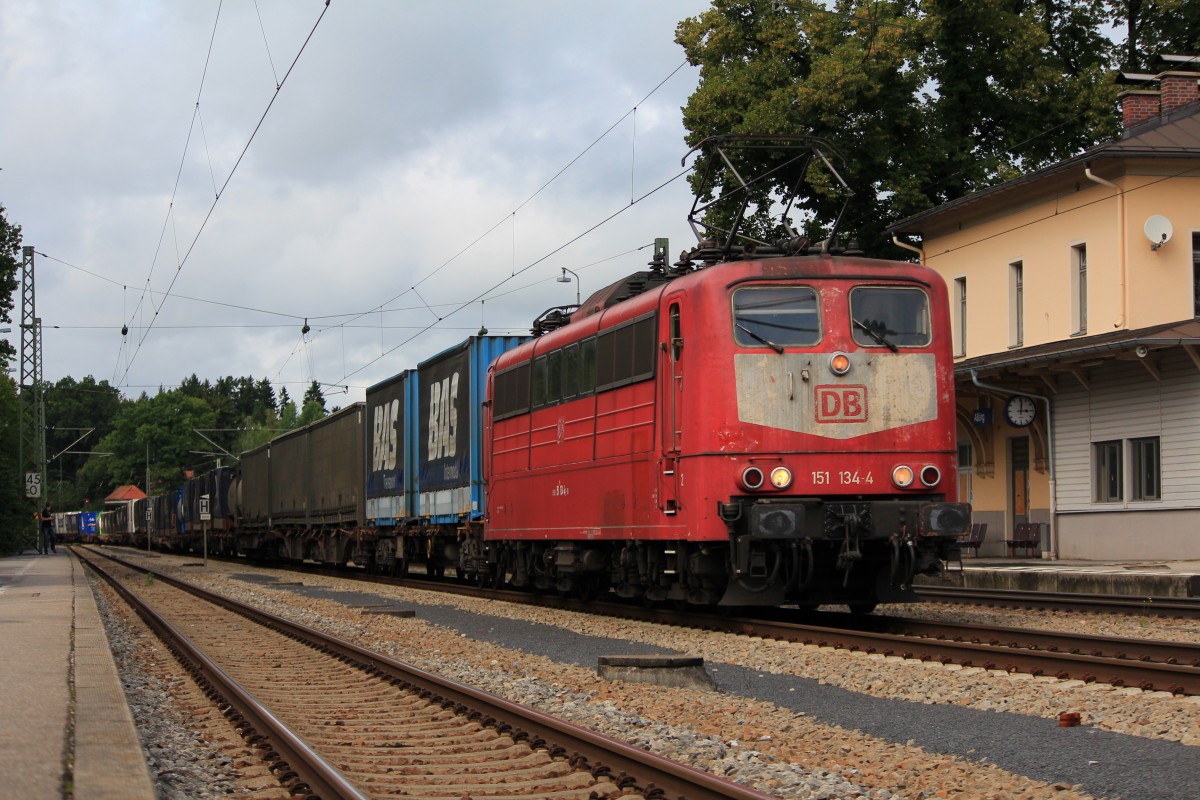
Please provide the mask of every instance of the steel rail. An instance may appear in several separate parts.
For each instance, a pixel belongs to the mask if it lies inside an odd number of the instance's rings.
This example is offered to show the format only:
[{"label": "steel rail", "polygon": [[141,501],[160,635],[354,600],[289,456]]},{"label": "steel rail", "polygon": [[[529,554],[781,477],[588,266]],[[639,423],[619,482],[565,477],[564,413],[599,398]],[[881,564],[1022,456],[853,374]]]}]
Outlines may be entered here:
[{"label": "steel rail", "polygon": [[[1034,674],[1167,691],[1177,694],[1200,695],[1200,668],[1190,665],[1195,659],[1195,646],[1150,641],[1145,650],[1162,654],[1162,661],[1142,660],[1147,653],[1137,653],[1142,640],[1080,637],[1074,645],[1066,641],[1072,635],[981,626],[979,633],[990,633],[984,641],[955,641],[947,623],[941,639],[929,630],[915,635],[807,624],[800,622],[724,616],[639,607],[612,601],[582,600],[441,582],[386,579],[364,575],[356,579],[471,596],[688,627],[866,652]],[[302,565],[305,573],[347,578],[350,574],[312,565]],[[870,627],[883,618],[861,617],[854,625]],[[1010,635],[1004,642],[996,634],[1019,632],[1030,634],[1022,641]],[[1107,651],[1096,646],[1103,640],[1112,645]],[[903,620],[903,624],[917,626],[919,621]],[[1080,641],[1091,645],[1085,653]]]},{"label": "steel rail", "polygon": [[933,639],[985,643],[993,646],[1090,655],[1116,659],[1200,667],[1200,645],[1190,643],[1138,638],[1105,636],[1047,630],[992,626],[972,623],[936,622],[886,616],[862,618],[860,629]]},{"label": "steel rail", "polygon": [[327,652],[363,668],[367,673],[389,677],[395,685],[418,692],[424,698],[511,736],[516,741],[528,741],[533,748],[545,747],[552,756],[565,757],[575,768],[588,771],[596,778],[607,776],[620,788],[641,793],[649,800],[776,800],[771,796],[538,711],[441,677],[302,624],[293,622],[221,595],[213,594],[182,580],[104,553],[105,557],[136,570],[155,575],[157,579]]},{"label": "steel rail", "polygon": [[1133,614],[1187,618],[1200,618],[1200,598],[1187,597],[1114,595],[1018,590],[917,586],[915,590],[921,599],[934,602],[972,604],[1020,608],[1043,608],[1104,613]]},{"label": "steel rail", "polygon": [[917,620],[850,615],[822,612],[816,618],[836,619],[840,627],[779,619],[779,614],[798,613],[787,609],[772,611],[773,620],[636,607],[626,604],[541,596],[510,591],[454,586],[446,588],[451,592],[590,613],[600,613],[624,618],[861,651],[1032,674],[1104,682],[1116,686],[1135,686],[1145,689],[1159,688],[1177,694],[1200,695],[1200,647],[1190,644],[955,623],[928,623]]},{"label": "steel rail", "polygon": [[[366,796],[294,733],[165,618],[124,586],[117,578],[91,559],[81,557],[82,561],[106,581],[187,667],[204,691],[225,706],[221,710],[247,742],[258,750],[272,773],[293,795],[315,800],[368,800]],[[112,560],[138,570],[139,568],[103,554]]]},{"label": "steel rail", "polygon": [[1002,670],[1094,682],[1102,682],[1117,686],[1134,686],[1148,690],[1158,689],[1186,695],[1200,694],[1200,669],[1194,666],[1047,650],[1027,649],[1023,647],[840,629],[751,620],[731,620],[719,624],[722,630],[756,636],[879,654]]}]

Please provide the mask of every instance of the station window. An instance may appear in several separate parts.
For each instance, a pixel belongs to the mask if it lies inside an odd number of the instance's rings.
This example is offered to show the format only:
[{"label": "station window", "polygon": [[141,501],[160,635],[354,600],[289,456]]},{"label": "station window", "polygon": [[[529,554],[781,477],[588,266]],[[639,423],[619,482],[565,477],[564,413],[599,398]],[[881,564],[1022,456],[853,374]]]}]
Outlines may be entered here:
[{"label": "station window", "polygon": [[1122,442],[1118,440],[1093,443],[1094,501],[1099,502],[1117,502],[1123,500],[1123,475]]},{"label": "station window", "polygon": [[1131,456],[1132,500],[1161,500],[1160,469],[1160,450],[1158,437],[1130,439]]},{"label": "station window", "polygon": [[967,352],[967,280],[964,276],[954,280],[957,335],[955,341],[955,356],[965,356]]},{"label": "station window", "polygon": [[1200,318],[1200,232],[1192,233],[1193,286],[1194,306],[1194,313],[1195,317]]},{"label": "station window", "polygon": [[928,297],[921,289],[893,286],[866,286],[853,289],[850,295],[851,324],[854,341],[860,345],[870,347],[926,347],[931,341]]},{"label": "station window", "polygon": [[1024,317],[1023,278],[1023,262],[1017,261],[1009,264],[1009,292],[1010,329],[1009,346],[1014,347],[1021,346],[1023,342]]},{"label": "station window", "polygon": [[1086,333],[1087,329],[1087,255],[1086,244],[1079,244],[1071,247],[1072,307],[1073,327],[1075,332],[1081,334]]}]

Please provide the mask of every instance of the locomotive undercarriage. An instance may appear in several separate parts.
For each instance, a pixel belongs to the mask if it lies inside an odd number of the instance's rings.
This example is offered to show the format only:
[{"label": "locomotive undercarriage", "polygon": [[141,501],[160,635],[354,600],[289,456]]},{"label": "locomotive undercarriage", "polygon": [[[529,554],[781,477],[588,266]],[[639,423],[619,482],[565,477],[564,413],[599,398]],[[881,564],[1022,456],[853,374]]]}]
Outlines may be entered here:
[{"label": "locomotive undercarriage", "polygon": [[724,590],[727,577],[727,548],[723,543],[705,544],[678,542],[483,542],[480,537],[463,541],[460,551],[460,572],[467,580],[488,586],[508,586],[542,592],[550,592],[590,599],[610,590],[620,597],[703,605],[715,604]]},{"label": "locomotive undercarriage", "polygon": [[679,604],[743,606],[847,604],[855,611],[870,612],[878,602],[913,601],[912,579],[916,574],[940,574],[945,561],[958,559],[957,535],[970,524],[969,506],[934,499],[898,501],[887,499],[834,503],[811,499],[765,502],[760,498],[735,498],[718,509],[729,530],[729,542],[649,541],[485,541],[479,525],[458,528],[453,542],[443,533],[408,539],[410,548],[417,542],[427,563],[455,566],[460,579],[485,586],[503,586],[592,598],[610,590],[618,597]]},{"label": "locomotive undercarriage", "polygon": [[912,580],[916,574],[938,575],[945,561],[958,559],[957,535],[970,525],[969,505],[928,500],[862,499],[834,504],[819,498],[734,498],[717,508],[729,531],[727,542],[656,541],[485,541],[480,524],[461,526],[417,525],[393,529],[273,531],[240,542],[243,550],[273,560],[303,560],[364,566],[374,573],[401,577],[422,566],[427,574],[442,578],[449,566],[461,580],[483,586],[516,588],[593,598],[611,590],[617,597],[683,605],[766,606],[793,604],[808,608],[842,603],[865,613],[878,603],[913,601]]},{"label": "locomotive undercarriage", "polygon": [[835,504],[819,498],[758,499],[733,497],[729,503],[720,503],[718,510],[728,527],[731,541],[730,580],[721,605],[848,604],[854,610],[870,611],[878,602],[899,602],[915,600],[911,582],[916,574],[939,575],[945,561],[958,559],[958,535],[970,526],[970,509],[966,504],[940,502],[936,497],[924,500],[860,499]]}]

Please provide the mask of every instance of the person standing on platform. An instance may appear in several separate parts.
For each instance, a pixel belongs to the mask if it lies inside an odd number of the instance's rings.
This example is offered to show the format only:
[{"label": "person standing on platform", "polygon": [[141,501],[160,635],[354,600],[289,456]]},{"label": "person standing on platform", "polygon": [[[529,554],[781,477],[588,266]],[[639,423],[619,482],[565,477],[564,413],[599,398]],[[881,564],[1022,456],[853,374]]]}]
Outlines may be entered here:
[{"label": "person standing on platform", "polygon": [[56,547],[53,515],[51,511],[51,506],[48,501],[40,513],[40,518],[43,537],[43,554],[56,553]]}]

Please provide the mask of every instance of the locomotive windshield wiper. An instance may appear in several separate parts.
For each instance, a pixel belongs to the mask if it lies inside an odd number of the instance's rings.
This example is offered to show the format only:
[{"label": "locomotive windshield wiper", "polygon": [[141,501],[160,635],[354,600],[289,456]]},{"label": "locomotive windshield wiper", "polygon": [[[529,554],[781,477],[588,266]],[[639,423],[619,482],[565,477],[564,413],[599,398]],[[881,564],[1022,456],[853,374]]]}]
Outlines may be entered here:
[{"label": "locomotive windshield wiper", "polygon": [[893,352],[898,352],[897,346],[889,340],[882,334],[873,328],[856,319],[852,319],[853,324],[865,332],[878,343],[887,347]]},{"label": "locomotive windshield wiper", "polygon": [[735,322],[736,327],[746,333],[753,338],[763,344],[771,348],[781,355],[784,351],[784,348],[760,335],[739,322]]}]

